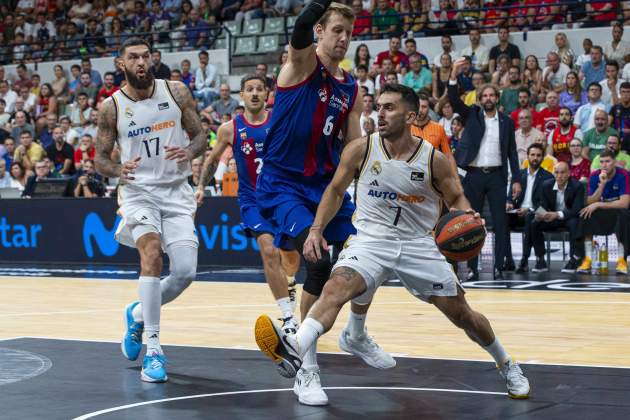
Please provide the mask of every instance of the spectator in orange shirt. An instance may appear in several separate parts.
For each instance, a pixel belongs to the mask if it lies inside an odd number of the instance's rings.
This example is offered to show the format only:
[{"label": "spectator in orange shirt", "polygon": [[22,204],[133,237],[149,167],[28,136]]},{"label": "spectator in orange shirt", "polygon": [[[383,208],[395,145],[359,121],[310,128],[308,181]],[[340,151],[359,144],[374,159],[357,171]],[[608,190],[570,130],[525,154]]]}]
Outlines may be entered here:
[{"label": "spectator in orange shirt", "polygon": [[429,116],[430,102],[429,97],[424,94],[420,94],[418,116],[415,123],[411,128],[411,134],[422,139],[430,142],[434,148],[445,154],[452,165],[455,171],[457,171],[457,167],[452,153],[450,147],[450,142],[443,127],[439,124],[431,120]]}]

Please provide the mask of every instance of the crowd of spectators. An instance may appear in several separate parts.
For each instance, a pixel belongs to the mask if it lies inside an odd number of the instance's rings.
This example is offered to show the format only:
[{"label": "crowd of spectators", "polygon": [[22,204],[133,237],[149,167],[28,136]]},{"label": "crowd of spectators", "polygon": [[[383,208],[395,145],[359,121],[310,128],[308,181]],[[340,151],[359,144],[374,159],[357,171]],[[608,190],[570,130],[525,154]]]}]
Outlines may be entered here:
[{"label": "crowd of spectators", "polygon": [[[8,0],[0,3],[0,63],[46,61],[68,58],[105,56],[115,54],[122,41],[131,35],[142,36],[153,44],[176,50],[211,48],[220,30],[220,24],[226,21],[295,15],[310,0],[29,0]],[[614,20],[630,23],[630,3],[620,1],[528,0],[338,0],[353,7],[357,17],[353,34],[356,39],[379,39],[396,35],[421,37],[448,34],[465,34],[473,28],[482,32],[495,32],[499,26],[514,30],[557,29],[587,26],[607,26]],[[562,52],[563,59],[568,55]]]},{"label": "crowd of spectators", "polygon": [[[500,93],[499,110],[511,118],[522,179],[532,179],[523,186],[522,196],[508,202],[509,224],[525,229],[525,256],[533,246],[537,257],[536,271],[547,269],[541,256],[541,234],[544,223],[555,227],[593,218],[593,213],[614,210],[607,220],[621,221],[620,211],[627,211],[630,189],[626,169],[630,170],[630,44],[623,40],[623,24],[613,23],[610,38],[604,45],[595,45],[587,37],[575,51],[562,31],[557,33],[543,66],[534,55],[524,57],[518,47],[510,42],[510,29],[609,24],[626,18],[627,9],[616,3],[602,8],[600,3],[570,2],[561,10],[536,0],[510,2],[448,1],[349,1],[357,14],[355,37],[389,37],[387,51],[373,51],[365,44],[358,45],[353,58],[344,60],[340,66],[355,76],[363,92],[363,112],[360,119],[363,135],[376,131],[375,103],[385,83],[403,83],[420,93],[420,113],[412,131],[446,153],[457,171],[453,156],[467,121],[454,110],[448,81],[455,75],[458,96],[466,106],[477,103],[477,89],[488,82],[498,87]],[[252,1],[165,0],[161,2],[80,0],[65,8],[65,1],[20,0],[11,14],[5,4],[0,10],[4,18],[0,33],[5,39],[4,50],[13,62],[41,59],[45,51],[58,58],[70,51],[82,53],[81,63],[65,69],[57,63],[53,82],[43,84],[39,75],[19,64],[16,78],[9,81],[0,65],[0,188],[18,188],[26,198],[37,192],[37,182],[50,179],[67,179],[66,196],[99,197],[110,195],[118,180],[104,178],[93,170],[99,103],[125,85],[124,73],[113,64],[111,71],[102,74],[91,67],[90,55],[113,55],[122,39],[135,31],[148,31],[155,46],[164,40],[164,31],[184,26],[190,29],[185,38],[188,47],[197,49],[206,46],[208,25],[219,21],[296,13],[304,3],[300,0]],[[156,77],[184,82],[191,90],[212,148],[218,126],[244,109],[230,94],[230,87],[222,82],[206,51],[198,52],[199,66],[194,69],[186,58],[173,70],[163,63],[159,49],[153,50],[151,70]],[[212,194],[235,193],[233,159],[229,148],[210,187]],[[570,269],[576,269],[589,255],[588,237],[600,231],[585,229],[582,237],[572,237]],[[278,67],[270,70],[264,62],[256,65],[256,74],[265,77],[269,90],[268,108],[273,108],[275,79],[288,54],[280,54]],[[441,34],[442,53],[427,58],[410,32],[416,36]],[[584,188],[586,201],[573,201],[575,191],[563,194],[566,203],[550,200],[553,191]],[[629,243],[624,226],[606,224],[606,233],[618,233],[620,246]],[[468,45],[455,47],[451,34],[463,31],[468,34]],[[191,186],[198,183],[202,158],[192,162]],[[496,33],[495,45],[483,45],[480,34],[491,31]],[[528,8],[501,10],[501,6],[518,3]],[[515,267],[509,249],[504,269]],[[55,39],[64,41],[51,49],[45,46]],[[18,48],[19,41],[32,41],[27,49]],[[526,259],[517,266],[521,270],[528,268]],[[36,16],[36,22],[29,22],[23,16]],[[596,17],[613,13],[605,21]],[[575,3],[583,4],[585,16]],[[529,11],[547,10],[542,15]],[[547,13],[554,19],[543,19]]]}]

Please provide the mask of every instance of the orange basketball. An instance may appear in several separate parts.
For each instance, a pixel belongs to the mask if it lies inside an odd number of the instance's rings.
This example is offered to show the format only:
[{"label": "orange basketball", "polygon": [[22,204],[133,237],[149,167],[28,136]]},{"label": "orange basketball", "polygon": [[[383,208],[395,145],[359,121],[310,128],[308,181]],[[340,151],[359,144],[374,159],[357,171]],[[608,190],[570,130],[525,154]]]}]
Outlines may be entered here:
[{"label": "orange basketball", "polygon": [[472,215],[460,210],[450,212],[441,217],[436,226],[435,233],[435,237],[438,248],[443,255],[449,259],[455,261],[466,261],[479,255],[483,246],[486,235],[486,231],[482,223],[481,219],[477,219]]}]

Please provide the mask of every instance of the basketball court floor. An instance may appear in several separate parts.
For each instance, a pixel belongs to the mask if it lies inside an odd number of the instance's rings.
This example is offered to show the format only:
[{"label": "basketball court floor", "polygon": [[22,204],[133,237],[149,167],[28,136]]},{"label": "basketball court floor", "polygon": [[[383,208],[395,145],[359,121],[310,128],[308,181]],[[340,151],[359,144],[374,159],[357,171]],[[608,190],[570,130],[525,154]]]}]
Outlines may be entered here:
[{"label": "basketball court floor", "polygon": [[624,276],[581,276],[560,273],[562,261],[554,262],[552,274],[507,275],[505,282],[494,282],[487,272],[475,283],[464,283],[471,306],[487,315],[505,346],[522,365],[533,387],[530,400],[511,400],[489,356],[431,307],[413,298],[395,281],[380,289],[366,320],[371,335],[398,360],[395,369],[380,371],[369,367],[353,356],[341,353],[336,341],[349,313],[345,307],[332,331],[319,340],[322,381],[331,401],[327,407],[300,406],[292,391],[293,382],[279,376],[270,362],[256,348],[253,335],[255,318],[263,312],[275,317],[277,310],[259,269],[222,270],[200,267],[198,280],[180,298],[162,309],[162,338],[169,361],[169,383],[149,384],[139,381],[139,362],[129,362],[121,355],[119,342],[123,332],[122,308],[137,296],[137,267],[93,267],[0,265],[0,419],[69,419],[73,418],[132,419],[241,419],[349,419],[355,417],[382,419],[625,419],[630,418],[630,281]]}]

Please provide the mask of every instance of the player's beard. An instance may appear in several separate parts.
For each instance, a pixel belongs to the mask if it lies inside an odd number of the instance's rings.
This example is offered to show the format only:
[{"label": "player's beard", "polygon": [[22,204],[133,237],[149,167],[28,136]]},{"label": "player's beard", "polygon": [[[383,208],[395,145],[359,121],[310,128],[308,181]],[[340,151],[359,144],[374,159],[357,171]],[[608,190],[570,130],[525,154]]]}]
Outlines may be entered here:
[{"label": "player's beard", "polygon": [[127,82],[133,88],[137,90],[143,90],[147,89],[152,86],[154,79],[153,74],[149,70],[145,70],[145,76],[143,79],[139,79],[134,73],[130,71],[124,66],[124,71]]}]

